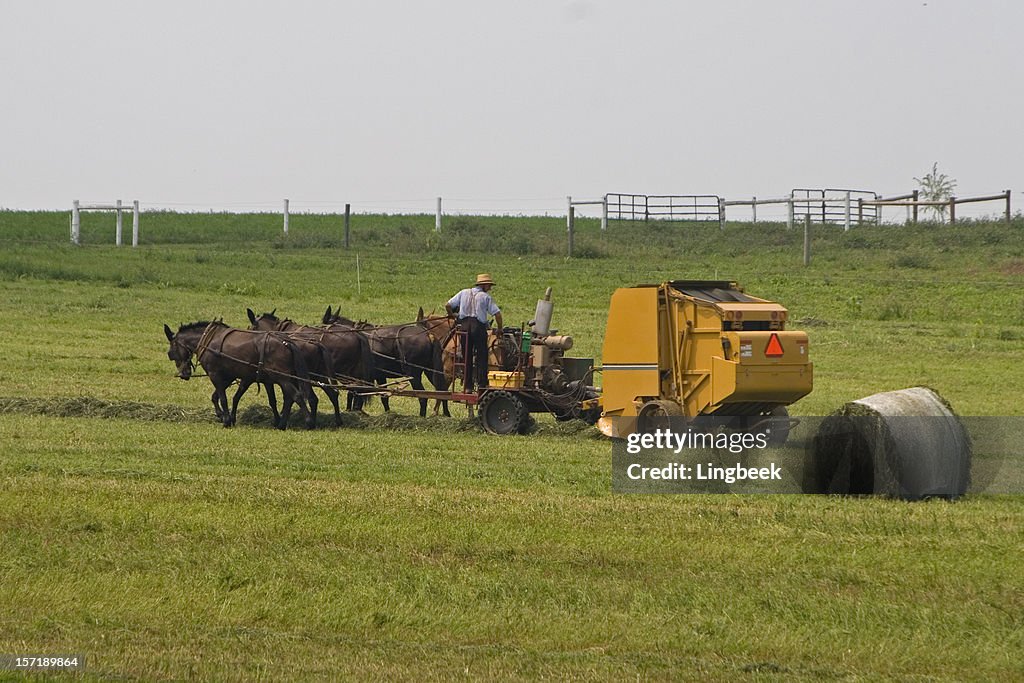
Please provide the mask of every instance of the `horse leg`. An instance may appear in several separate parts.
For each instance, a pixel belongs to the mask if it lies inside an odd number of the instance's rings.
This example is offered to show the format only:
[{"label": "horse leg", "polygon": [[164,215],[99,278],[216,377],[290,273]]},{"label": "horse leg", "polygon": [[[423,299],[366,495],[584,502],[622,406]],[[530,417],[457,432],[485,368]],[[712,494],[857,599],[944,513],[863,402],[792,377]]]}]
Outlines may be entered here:
[{"label": "horse leg", "polygon": [[443,415],[446,417],[451,417],[449,409],[448,401],[441,399],[435,399],[433,411],[433,414],[436,418],[443,409]]},{"label": "horse leg", "polygon": [[278,427],[280,420],[280,414],[278,410],[276,393],[273,382],[264,382],[263,385],[265,388],[269,405],[273,415],[273,427]]},{"label": "horse leg", "polygon": [[[421,372],[415,372],[410,378],[410,383],[415,390],[422,391],[425,389]],[[420,408],[420,417],[426,418],[428,399],[424,398],[419,398]]]},{"label": "horse leg", "polygon": [[325,394],[331,402],[334,409],[335,421],[336,426],[340,427],[342,424],[340,413],[339,396],[339,392],[332,387],[328,386],[321,387]]},{"label": "horse leg", "polygon": [[213,396],[214,404],[219,418],[222,424],[226,427],[230,427],[231,414],[228,405],[226,392],[227,388],[230,384],[221,378],[211,378],[214,384],[215,390]]},{"label": "horse leg", "polygon": [[[434,370],[429,374],[429,378],[435,389],[439,391],[447,391],[451,385],[449,384],[447,376],[443,370],[441,371]],[[435,399],[434,415],[436,416],[438,412],[438,406],[443,407],[443,415],[446,417],[451,417],[447,400]]]},{"label": "horse leg", "polygon": [[[305,421],[305,425],[307,429],[315,429],[317,412],[319,401],[309,382],[299,382],[299,396],[305,399],[299,403],[302,411],[306,416]],[[305,408],[305,404],[308,404],[308,413]]]},{"label": "horse leg", "polygon": [[281,430],[286,430],[288,425],[291,409],[295,399],[294,391],[282,383],[281,387],[283,398],[283,405],[280,419],[276,427]]},{"label": "horse leg", "polygon": [[211,401],[215,409],[215,413],[218,420],[222,422],[223,416],[219,401],[219,391],[216,387],[211,395]]},{"label": "horse leg", "polygon": [[240,379],[238,388],[233,397],[231,410],[228,421],[224,426],[230,426],[236,424],[237,408],[238,404],[242,396],[252,384],[252,380],[248,380]]}]

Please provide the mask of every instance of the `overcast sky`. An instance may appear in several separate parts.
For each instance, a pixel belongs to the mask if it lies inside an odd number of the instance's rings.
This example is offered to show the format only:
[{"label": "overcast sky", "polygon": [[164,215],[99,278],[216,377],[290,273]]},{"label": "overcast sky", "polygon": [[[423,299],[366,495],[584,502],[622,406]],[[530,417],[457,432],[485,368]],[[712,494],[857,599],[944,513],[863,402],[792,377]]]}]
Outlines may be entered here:
[{"label": "overcast sky", "polygon": [[890,194],[909,191],[934,162],[958,181],[958,196],[1013,190],[1018,207],[1024,186],[1024,52],[1024,3],[1017,1],[794,1],[612,2],[603,0],[394,2],[59,2],[0,0],[1,137],[0,207],[67,209],[75,198],[91,201],[123,199],[179,208],[277,209],[288,196],[296,209],[331,209],[352,201],[355,210],[406,208],[429,213],[440,194],[451,208],[515,211],[564,210],[565,196],[596,197],[608,192],[781,196],[794,187],[853,187]]}]

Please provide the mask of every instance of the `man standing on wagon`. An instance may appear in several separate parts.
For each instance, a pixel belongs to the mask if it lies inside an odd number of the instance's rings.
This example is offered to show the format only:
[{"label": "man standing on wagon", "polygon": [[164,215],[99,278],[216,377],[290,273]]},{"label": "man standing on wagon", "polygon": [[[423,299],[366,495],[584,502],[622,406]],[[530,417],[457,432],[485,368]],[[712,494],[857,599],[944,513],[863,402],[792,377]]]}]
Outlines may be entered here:
[{"label": "man standing on wagon", "polygon": [[503,330],[502,313],[489,293],[494,284],[491,275],[484,273],[477,275],[475,286],[460,291],[447,302],[445,307],[449,316],[457,316],[459,327],[467,332],[467,348],[464,352],[466,361],[466,391],[472,391],[475,383],[482,388],[488,385],[487,375],[488,369],[488,347],[487,340],[488,316],[494,316],[498,330]]}]

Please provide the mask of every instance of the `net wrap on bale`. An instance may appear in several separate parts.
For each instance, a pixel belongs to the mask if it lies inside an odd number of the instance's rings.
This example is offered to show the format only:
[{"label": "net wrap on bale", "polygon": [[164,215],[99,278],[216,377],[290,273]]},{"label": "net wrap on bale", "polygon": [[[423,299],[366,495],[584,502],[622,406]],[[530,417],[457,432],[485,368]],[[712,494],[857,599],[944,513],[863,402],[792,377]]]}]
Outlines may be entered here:
[{"label": "net wrap on bale", "polygon": [[931,497],[957,498],[966,492],[970,482],[971,443],[967,431],[948,403],[932,390],[922,386],[880,393],[848,403],[823,421],[814,439],[805,480],[805,490],[820,493],[855,494],[873,494],[912,500]]}]

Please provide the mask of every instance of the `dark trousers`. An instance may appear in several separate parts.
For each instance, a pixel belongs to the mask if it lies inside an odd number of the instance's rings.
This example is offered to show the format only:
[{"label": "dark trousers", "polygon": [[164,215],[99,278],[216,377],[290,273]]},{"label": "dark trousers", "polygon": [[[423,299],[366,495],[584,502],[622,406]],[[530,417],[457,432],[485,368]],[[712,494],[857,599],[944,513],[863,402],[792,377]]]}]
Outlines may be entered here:
[{"label": "dark trousers", "polygon": [[465,385],[467,391],[472,391],[475,385],[486,387],[488,383],[487,379],[488,365],[487,326],[474,317],[461,319],[458,324],[461,328],[467,332],[467,347],[464,352],[466,363],[466,372]]}]

